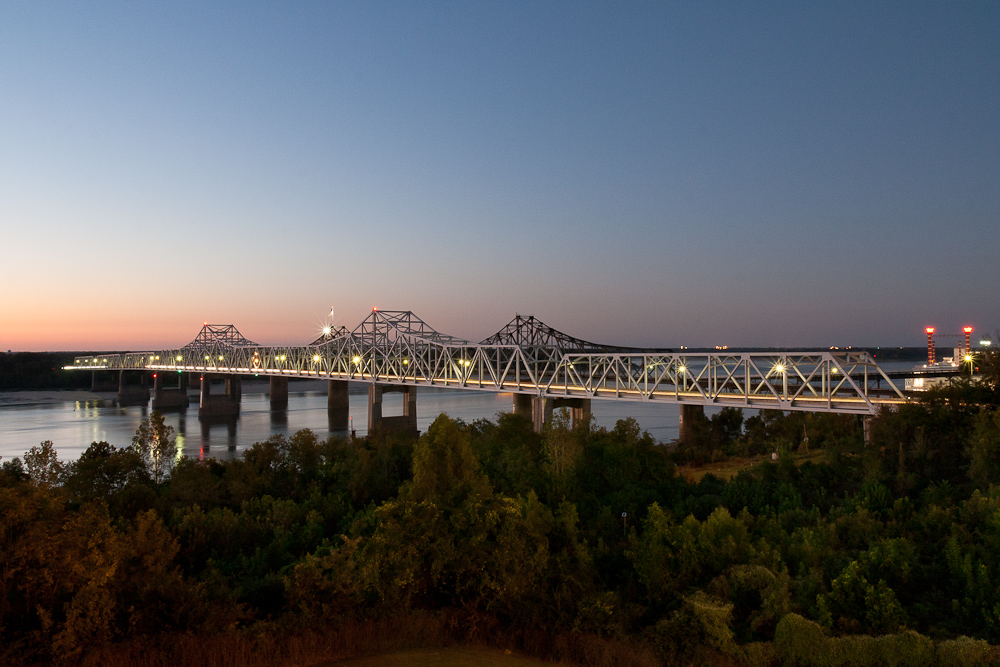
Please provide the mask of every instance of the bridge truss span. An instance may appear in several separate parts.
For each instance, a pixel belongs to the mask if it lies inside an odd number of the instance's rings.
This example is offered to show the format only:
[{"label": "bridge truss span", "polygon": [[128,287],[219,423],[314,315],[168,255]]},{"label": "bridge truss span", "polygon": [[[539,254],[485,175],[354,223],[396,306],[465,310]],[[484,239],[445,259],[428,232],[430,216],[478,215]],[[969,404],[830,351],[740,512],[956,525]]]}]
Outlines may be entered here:
[{"label": "bridge truss span", "polygon": [[841,351],[744,353],[643,350],[594,344],[561,333],[532,318],[518,318],[480,344],[437,332],[409,311],[373,311],[358,327],[333,329],[306,346],[263,346],[247,340],[230,325],[206,325],[191,344],[176,349],[75,358],[72,369],[109,369],[291,377],[353,381],[383,385],[422,386],[523,394],[554,399],[572,398],[864,414],[874,414],[880,405],[906,402],[906,398],[866,352]]}]

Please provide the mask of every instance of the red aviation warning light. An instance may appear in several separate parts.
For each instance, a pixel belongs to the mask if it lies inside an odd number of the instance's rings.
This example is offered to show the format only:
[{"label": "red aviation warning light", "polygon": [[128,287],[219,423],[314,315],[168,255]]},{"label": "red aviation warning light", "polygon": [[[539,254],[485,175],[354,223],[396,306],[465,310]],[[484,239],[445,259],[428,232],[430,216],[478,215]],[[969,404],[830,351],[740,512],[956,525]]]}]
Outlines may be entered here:
[{"label": "red aviation warning light", "polygon": [[927,327],[926,331],[928,339],[928,364],[935,364],[935,351],[933,339],[933,336],[935,329],[934,327]]}]

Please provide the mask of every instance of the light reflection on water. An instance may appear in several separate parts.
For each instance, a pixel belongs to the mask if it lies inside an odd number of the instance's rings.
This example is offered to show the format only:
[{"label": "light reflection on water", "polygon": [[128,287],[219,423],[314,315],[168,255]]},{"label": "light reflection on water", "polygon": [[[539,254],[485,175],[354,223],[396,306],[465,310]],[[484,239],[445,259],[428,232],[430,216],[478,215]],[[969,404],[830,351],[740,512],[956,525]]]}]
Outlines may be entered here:
[{"label": "light reflection on water", "polygon": [[[179,450],[185,455],[196,458],[206,457],[231,458],[244,449],[275,434],[290,434],[302,429],[310,429],[323,438],[333,434],[347,435],[328,429],[326,383],[303,383],[290,385],[288,410],[272,413],[265,385],[244,383],[239,420],[228,423],[203,423],[198,418],[197,392],[191,392],[192,403],[186,411],[164,412],[165,423],[175,429]],[[152,411],[147,407],[121,407],[114,405],[112,393],[107,400],[69,401],[51,403],[0,405],[0,455],[4,460],[23,455],[27,450],[45,440],[52,440],[62,461],[75,460],[92,442],[104,440],[117,447],[128,446],[137,427]],[[512,410],[512,395],[486,392],[419,388],[417,402],[418,428],[423,432],[440,413],[469,422],[483,418],[495,420],[497,412]],[[596,425],[613,428],[617,420],[631,416],[658,441],[666,442],[678,437],[678,407],[671,405],[596,400],[591,403]],[[349,397],[350,412],[357,435],[365,435],[367,430],[367,391],[364,386],[353,387]],[[383,415],[388,416],[403,414],[402,394],[390,393],[383,396]]]}]

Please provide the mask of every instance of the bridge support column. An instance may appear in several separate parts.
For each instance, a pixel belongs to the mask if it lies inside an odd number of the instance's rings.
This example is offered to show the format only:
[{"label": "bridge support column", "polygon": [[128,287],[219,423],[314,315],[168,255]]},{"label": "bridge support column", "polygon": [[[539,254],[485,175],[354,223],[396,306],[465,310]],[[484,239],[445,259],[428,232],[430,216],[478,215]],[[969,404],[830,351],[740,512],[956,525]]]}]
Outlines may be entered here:
[{"label": "bridge support column", "polygon": [[177,374],[177,378],[178,382],[176,387],[165,388],[163,385],[163,374],[158,372],[153,375],[153,382],[152,409],[156,410],[175,409],[186,409],[189,404],[189,399],[187,393],[183,374]]},{"label": "bridge support column", "polygon": [[208,420],[230,419],[239,416],[241,396],[241,382],[239,376],[225,376],[225,393],[215,396],[211,392],[211,377],[206,374],[201,377],[199,412],[199,419]]},{"label": "bridge support column", "polygon": [[285,410],[288,406],[288,379],[284,377],[271,376],[269,379],[269,388],[270,410]]},{"label": "bridge support column", "polygon": [[532,396],[529,394],[513,393],[513,414],[521,415],[528,419],[532,419]]},{"label": "bridge support column", "polygon": [[680,404],[679,431],[679,440],[685,444],[689,444],[694,436],[693,423],[698,416],[704,416],[704,407],[700,405],[690,405]]},{"label": "bridge support column", "polygon": [[[530,400],[532,424],[535,432],[542,432],[547,424],[551,422],[553,410],[565,407],[570,409],[571,428],[575,429],[579,427],[589,426],[591,418],[591,399],[577,398],[553,398],[515,394],[515,414],[520,409],[524,409]],[[525,399],[518,399],[522,395]]]},{"label": "bridge support column", "polygon": [[570,408],[571,426],[574,429],[587,425],[589,426],[591,415],[591,399],[577,398],[558,398],[553,400],[553,407],[557,409],[563,407]]},{"label": "bridge support column", "polygon": [[[369,432],[380,426],[393,431],[400,431],[417,432],[416,402],[416,387],[372,384],[369,388],[369,413],[368,426]],[[382,413],[382,399],[383,393],[400,392],[404,394],[403,401],[403,416],[384,417]]]},{"label": "bridge support column", "polygon": [[863,430],[863,442],[865,447],[871,446],[872,442],[872,431],[873,417],[869,415],[862,416]]},{"label": "bridge support column", "polygon": [[545,425],[551,421],[553,406],[553,399],[539,396],[531,397],[533,430],[540,434],[544,429]]},{"label": "bridge support column", "polygon": [[150,394],[145,372],[140,371],[139,376],[141,382],[137,385],[128,383],[127,371],[123,370],[119,374],[118,403],[121,406],[130,406],[147,405],[150,398]]},{"label": "bridge support column", "polygon": [[370,432],[382,424],[382,397],[383,393],[382,386],[377,384],[370,384],[368,390],[368,431]]},{"label": "bridge support column", "polygon": [[332,431],[347,431],[349,427],[349,405],[348,382],[339,380],[328,380],[328,413],[329,429]]}]

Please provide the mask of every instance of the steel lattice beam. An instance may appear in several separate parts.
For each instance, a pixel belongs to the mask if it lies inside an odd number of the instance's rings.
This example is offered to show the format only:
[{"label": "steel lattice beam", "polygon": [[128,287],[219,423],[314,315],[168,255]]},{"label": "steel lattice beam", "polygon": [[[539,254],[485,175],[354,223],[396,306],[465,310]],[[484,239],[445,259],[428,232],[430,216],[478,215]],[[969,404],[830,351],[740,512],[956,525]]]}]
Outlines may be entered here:
[{"label": "steel lattice beam", "polygon": [[532,318],[518,318],[480,344],[437,332],[409,311],[375,311],[351,332],[341,327],[305,346],[261,346],[246,339],[231,325],[205,325],[193,342],[181,348],[157,351],[78,357],[70,370],[145,370],[312,378],[417,386],[445,387],[494,392],[515,392],[555,398],[580,398],[824,412],[874,414],[881,404],[899,404],[907,400],[867,352],[839,351],[744,353],[696,353],[600,346],[561,333]]}]

